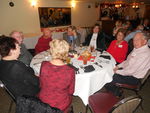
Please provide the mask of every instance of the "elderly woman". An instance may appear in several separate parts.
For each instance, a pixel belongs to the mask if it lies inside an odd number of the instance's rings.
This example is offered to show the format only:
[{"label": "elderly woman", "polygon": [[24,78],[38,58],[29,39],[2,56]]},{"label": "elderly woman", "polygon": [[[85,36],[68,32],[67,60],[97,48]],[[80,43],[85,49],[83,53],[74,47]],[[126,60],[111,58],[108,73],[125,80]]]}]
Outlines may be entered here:
[{"label": "elderly woman", "polygon": [[125,29],[121,28],[120,28],[117,33],[116,36],[116,40],[112,41],[110,45],[107,50],[107,52],[108,52],[113,56],[117,63],[119,63],[123,62],[126,58],[126,57],[128,50],[128,43],[125,41],[124,40],[125,35],[126,31]]},{"label": "elderly woman", "polygon": [[72,96],[74,92],[75,77],[75,73],[74,70],[65,64],[64,61],[68,55],[69,48],[69,44],[65,41],[56,39],[51,42],[50,43],[50,51],[52,58],[52,60],[50,61],[46,61],[42,62],[40,73],[40,83],[41,89],[39,94],[39,98],[44,102],[47,103],[53,107],[59,108],[60,109],[66,113],[69,107],[72,100]]},{"label": "elderly woman", "polygon": [[76,31],[76,27],[74,26],[69,26],[66,33],[63,34],[63,39],[69,43],[71,46],[73,43],[73,46],[80,46],[80,41],[81,35]]},{"label": "elderly woman", "polygon": [[0,62],[0,80],[3,81],[6,86],[12,93],[15,97],[15,98],[19,96],[25,95],[34,96],[39,92],[39,81],[37,77],[35,76],[34,75],[34,71],[29,67],[28,67],[23,63],[17,59],[19,57],[20,51],[20,47],[18,42],[13,38],[9,37],[1,36],[0,39],[0,53],[2,57],[2,59]]},{"label": "elderly woman", "polygon": [[107,42],[105,40],[106,36],[104,32],[102,32],[101,28],[100,30],[100,25],[99,24],[95,24],[92,30],[92,34],[91,32],[86,38],[84,44],[83,42],[83,46],[93,46],[95,50],[96,49],[99,49],[106,50],[106,46],[105,42]]}]

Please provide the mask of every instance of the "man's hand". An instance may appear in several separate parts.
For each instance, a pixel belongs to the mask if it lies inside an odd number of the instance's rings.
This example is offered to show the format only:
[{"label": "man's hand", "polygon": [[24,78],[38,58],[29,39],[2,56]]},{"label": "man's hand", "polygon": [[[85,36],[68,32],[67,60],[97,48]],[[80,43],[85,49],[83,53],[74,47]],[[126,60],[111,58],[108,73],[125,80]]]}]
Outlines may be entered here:
[{"label": "man's hand", "polygon": [[114,73],[116,73],[116,71],[120,68],[117,66],[113,69]]}]

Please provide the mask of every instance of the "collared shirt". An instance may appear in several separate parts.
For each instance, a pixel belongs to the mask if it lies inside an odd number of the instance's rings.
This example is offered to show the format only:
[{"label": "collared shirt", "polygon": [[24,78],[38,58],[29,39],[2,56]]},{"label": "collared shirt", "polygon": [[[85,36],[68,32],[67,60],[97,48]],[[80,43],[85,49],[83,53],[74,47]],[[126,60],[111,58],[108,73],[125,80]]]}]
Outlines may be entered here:
[{"label": "collared shirt", "polygon": [[20,54],[18,60],[22,62],[28,66],[29,66],[31,61],[33,57],[29,51],[28,51],[26,47],[23,43],[19,46],[21,47],[20,50]]},{"label": "collared shirt", "polygon": [[144,46],[143,46],[140,48],[136,49],[134,48],[132,52],[128,55],[127,60],[126,60],[120,64],[119,63],[118,67],[122,67],[124,69],[120,70],[117,70],[116,73],[126,76],[130,76],[129,75],[133,76],[137,78],[143,78],[148,70],[149,68],[150,70],[150,48],[146,45]]},{"label": "collared shirt", "polygon": [[150,46],[150,38],[148,41],[148,46]]},{"label": "collared shirt", "polygon": [[77,37],[78,36],[68,36],[69,43],[72,43]]},{"label": "collared shirt", "polygon": [[90,46],[94,46],[94,48],[97,48],[97,44],[96,44],[98,33],[93,33],[90,43]]},{"label": "collared shirt", "polygon": [[124,39],[124,40],[128,42],[131,38],[132,39],[137,32],[141,32],[141,30],[137,30],[135,31],[134,31],[128,34]]}]

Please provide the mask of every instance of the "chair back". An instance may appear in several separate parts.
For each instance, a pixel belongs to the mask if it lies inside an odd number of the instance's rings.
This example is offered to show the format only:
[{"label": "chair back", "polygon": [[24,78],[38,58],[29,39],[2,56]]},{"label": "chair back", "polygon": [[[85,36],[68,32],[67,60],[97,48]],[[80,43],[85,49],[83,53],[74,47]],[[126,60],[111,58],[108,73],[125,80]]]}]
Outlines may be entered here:
[{"label": "chair back", "polygon": [[136,112],[136,110],[141,103],[142,102],[142,98],[141,97],[136,95],[137,96],[131,96],[123,99],[113,106],[113,107],[109,113],[133,113],[135,110]]},{"label": "chair back", "polygon": [[15,101],[15,97],[14,96],[7,88],[4,83],[0,80],[0,87],[4,89],[3,91],[5,91],[5,94],[6,92],[11,99],[10,104],[8,111],[8,113],[10,113],[12,109],[12,106]]},{"label": "chair back", "polygon": [[12,101],[15,101],[15,97],[11,92],[6,86],[3,81],[0,80],[0,87],[4,88],[9,96],[14,100]]},{"label": "chair back", "polygon": [[4,85],[0,79],[0,87],[3,88],[4,86]]},{"label": "chair back", "polygon": [[148,77],[149,77],[150,73],[150,69],[149,69],[143,79],[141,79],[141,84],[144,84]]}]

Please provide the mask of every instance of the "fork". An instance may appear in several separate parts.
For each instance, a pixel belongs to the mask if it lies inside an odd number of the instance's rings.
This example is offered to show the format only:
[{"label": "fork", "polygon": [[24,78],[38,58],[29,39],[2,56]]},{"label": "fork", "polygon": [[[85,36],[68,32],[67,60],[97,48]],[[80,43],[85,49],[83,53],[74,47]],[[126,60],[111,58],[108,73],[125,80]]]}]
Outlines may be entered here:
[{"label": "fork", "polygon": [[96,62],[94,64],[102,68],[104,67]]}]

